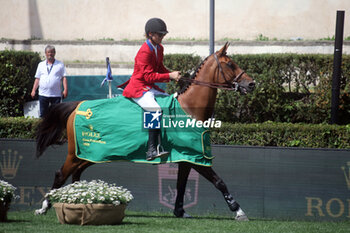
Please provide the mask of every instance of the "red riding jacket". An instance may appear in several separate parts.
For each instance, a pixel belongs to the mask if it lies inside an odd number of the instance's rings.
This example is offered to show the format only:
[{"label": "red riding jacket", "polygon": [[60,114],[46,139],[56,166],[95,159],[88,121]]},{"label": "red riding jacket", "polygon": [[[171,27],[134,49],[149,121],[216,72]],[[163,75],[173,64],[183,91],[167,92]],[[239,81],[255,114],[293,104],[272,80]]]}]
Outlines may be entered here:
[{"label": "red riding jacket", "polygon": [[126,86],[123,92],[123,96],[130,98],[138,98],[142,96],[144,92],[146,92],[152,88],[164,92],[163,90],[158,87],[155,83],[158,82],[169,82],[169,70],[166,69],[163,64],[163,45],[156,45],[157,51],[157,57],[155,53],[154,48],[150,43],[151,43],[148,39],[141,47],[137,54],[135,58],[134,71],[130,79],[118,87],[122,87]]}]

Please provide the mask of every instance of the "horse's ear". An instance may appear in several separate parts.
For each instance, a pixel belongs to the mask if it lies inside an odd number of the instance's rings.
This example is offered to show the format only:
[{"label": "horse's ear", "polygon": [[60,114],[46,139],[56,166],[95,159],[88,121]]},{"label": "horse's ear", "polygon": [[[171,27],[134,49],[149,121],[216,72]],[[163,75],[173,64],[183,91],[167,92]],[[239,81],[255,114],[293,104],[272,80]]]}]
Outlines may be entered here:
[{"label": "horse's ear", "polygon": [[226,54],[227,48],[228,48],[230,44],[228,43],[230,42],[226,42],[224,46],[219,50],[219,56],[227,55]]}]

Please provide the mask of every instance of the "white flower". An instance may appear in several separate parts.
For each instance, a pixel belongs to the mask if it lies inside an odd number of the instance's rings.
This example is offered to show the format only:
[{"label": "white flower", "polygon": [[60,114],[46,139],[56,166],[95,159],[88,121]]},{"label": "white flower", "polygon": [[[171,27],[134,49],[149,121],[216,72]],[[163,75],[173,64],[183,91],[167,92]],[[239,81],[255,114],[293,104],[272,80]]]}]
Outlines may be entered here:
[{"label": "white flower", "polygon": [[81,203],[85,204],[100,203],[120,205],[121,203],[126,204],[131,201],[133,197],[130,192],[126,189],[122,187],[118,187],[114,184],[109,184],[101,180],[94,180],[90,182],[84,181],[76,182],[74,183],[55,190],[52,190],[44,196],[48,197],[52,202],[75,203]]},{"label": "white flower", "polygon": [[0,201],[5,202],[11,202],[12,199],[16,199],[20,197],[19,196],[14,194],[16,189],[14,186],[5,181],[1,180],[0,181]]},{"label": "white flower", "polygon": [[120,205],[120,202],[119,201],[115,201],[111,203],[115,205]]}]

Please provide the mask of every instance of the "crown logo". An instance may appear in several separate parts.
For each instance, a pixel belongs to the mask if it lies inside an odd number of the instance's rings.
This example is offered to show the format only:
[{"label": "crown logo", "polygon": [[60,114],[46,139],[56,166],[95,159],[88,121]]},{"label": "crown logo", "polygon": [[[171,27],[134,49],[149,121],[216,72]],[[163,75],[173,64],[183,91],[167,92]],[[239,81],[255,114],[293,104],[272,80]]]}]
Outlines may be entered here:
[{"label": "crown logo", "polygon": [[[345,166],[342,166],[341,169],[343,170],[344,174],[348,189],[350,190],[350,160],[349,162],[348,160],[347,165],[348,170],[347,172]],[[348,175],[347,173],[348,172]]]},{"label": "crown logo", "polygon": [[23,156],[18,156],[18,151],[14,150],[13,152],[11,149],[6,150],[2,150],[2,160],[0,163],[0,167],[2,175],[5,179],[11,179],[15,178],[20,163],[23,158]]}]

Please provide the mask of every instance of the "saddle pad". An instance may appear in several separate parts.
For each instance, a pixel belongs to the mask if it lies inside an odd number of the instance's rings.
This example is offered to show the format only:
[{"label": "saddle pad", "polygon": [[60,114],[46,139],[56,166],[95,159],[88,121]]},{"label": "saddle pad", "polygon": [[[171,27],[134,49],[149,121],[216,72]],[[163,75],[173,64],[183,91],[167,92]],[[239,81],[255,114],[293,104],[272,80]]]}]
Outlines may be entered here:
[{"label": "saddle pad", "polygon": [[[163,111],[161,133],[161,143],[164,149],[171,153],[167,156],[150,161],[145,160],[146,156],[148,137],[148,129],[143,129],[144,119],[144,113],[143,109],[130,99],[121,96],[110,99],[106,99],[87,101],[82,102],[76,109],[76,114],[74,122],[74,128],[76,151],[76,157],[96,163],[124,160],[135,162],[158,164],[161,163],[188,162],[204,166],[212,166],[212,159],[210,141],[210,136],[208,128],[202,127],[196,127],[196,121],[188,116],[181,107],[176,98],[172,96],[163,96],[157,97],[157,102],[161,106]],[[187,122],[189,127],[185,127]]]}]

